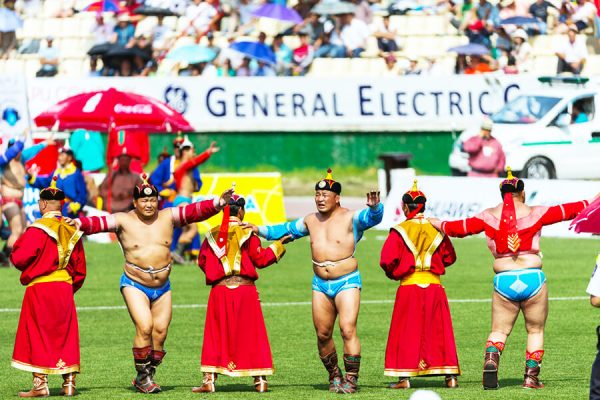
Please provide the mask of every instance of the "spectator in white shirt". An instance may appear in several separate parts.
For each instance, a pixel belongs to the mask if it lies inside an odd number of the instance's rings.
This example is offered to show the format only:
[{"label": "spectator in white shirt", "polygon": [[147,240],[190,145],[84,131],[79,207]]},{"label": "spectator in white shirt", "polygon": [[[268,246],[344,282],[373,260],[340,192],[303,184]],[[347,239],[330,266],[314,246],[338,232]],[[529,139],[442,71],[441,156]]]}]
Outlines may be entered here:
[{"label": "spectator in white shirt", "polygon": [[577,37],[578,29],[575,25],[569,27],[566,40],[562,41],[556,51],[556,55],[558,58],[557,73],[559,74],[563,72],[570,72],[576,75],[580,74],[585,64],[588,54],[584,38]]},{"label": "spectator in white shirt", "polygon": [[512,34],[512,38],[514,43],[514,47],[512,51],[512,54],[515,59],[515,62],[519,72],[527,72],[531,71],[532,55],[532,48],[528,41],[528,35],[523,29],[519,28]]},{"label": "spectator in white shirt", "polygon": [[114,31],[114,24],[108,23],[104,20],[102,13],[96,13],[96,24],[92,27],[91,32],[94,38],[94,45],[99,44],[105,43],[111,41]]},{"label": "spectator in white shirt", "polygon": [[190,21],[190,28],[187,33],[193,34],[195,32],[197,36],[201,37],[213,28],[214,23],[219,19],[219,13],[213,4],[215,0],[193,0],[186,10],[186,16]]},{"label": "spectator in white shirt", "polygon": [[577,0],[577,5],[575,6],[575,10],[571,18],[573,22],[580,32],[584,30],[589,27],[592,23],[597,12],[596,6],[591,1],[585,0]]},{"label": "spectator in white shirt", "polygon": [[386,53],[398,51],[399,47],[397,40],[398,38],[398,33],[396,29],[391,29],[390,24],[390,19],[389,15],[385,15],[380,22],[375,24],[373,31],[373,35],[377,38],[378,48],[382,53]]},{"label": "spectator in white shirt", "polygon": [[168,40],[172,32],[171,28],[163,24],[164,16],[161,15],[157,17],[157,25],[153,27],[151,32],[152,38],[152,45],[153,49],[158,50],[163,50],[168,48]]},{"label": "spectator in white shirt", "polygon": [[59,52],[57,48],[53,46],[54,39],[51,35],[46,38],[47,46],[42,48],[38,53],[40,57],[41,68],[36,74],[37,77],[51,77],[55,76],[58,72],[59,58]]},{"label": "spectator in white shirt", "polygon": [[370,36],[370,31],[367,25],[362,21],[355,18],[353,14],[345,14],[341,16],[342,24],[342,28],[340,33],[340,37],[346,50],[346,55],[349,57],[359,57],[366,47],[368,37]]}]

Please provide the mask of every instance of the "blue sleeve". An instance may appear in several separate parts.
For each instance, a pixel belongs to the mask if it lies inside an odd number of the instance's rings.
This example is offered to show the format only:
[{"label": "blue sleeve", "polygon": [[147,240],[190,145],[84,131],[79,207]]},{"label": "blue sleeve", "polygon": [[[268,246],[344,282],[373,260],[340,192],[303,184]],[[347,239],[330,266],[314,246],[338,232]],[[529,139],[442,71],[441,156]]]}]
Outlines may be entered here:
[{"label": "blue sleeve", "polygon": [[202,186],[202,181],[199,170],[196,168],[195,167],[193,174],[194,174],[194,178],[196,182],[197,186],[196,187],[199,192]]},{"label": "blue sleeve", "polygon": [[355,212],[353,218],[353,224],[354,240],[356,244],[362,237],[364,231],[378,224],[382,221],[383,215],[383,204],[379,203],[376,207],[373,208],[369,207]]},{"label": "blue sleeve", "polygon": [[75,186],[76,192],[75,197],[73,200],[80,204],[83,208],[87,203],[87,189],[84,178],[82,173],[78,170],[75,174]]},{"label": "blue sleeve", "polygon": [[297,239],[308,235],[309,233],[307,228],[304,222],[304,218],[301,218],[294,221],[285,223],[283,224],[267,226],[259,226],[259,235],[264,238],[268,240],[276,240],[286,235],[292,235],[293,239]]},{"label": "blue sleeve", "polygon": [[16,157],[19,152],[23,150],[24,144],[24,143],[20,141],[16,141],[13,145],[8,148],[4,154],[0,156],[0,167],[3,167],[9,163],[12,159]]},{"label": "blue sleeve", "polygon": [[166,188],[162,185],[170,179],[169,173],[170,158],[166,158],[166,159],[162,161],[152,173],[149,179],[150,183],[157,187],[157,189],[159,192]]},{"label": "blue sleeve", "polygon": [[52,173],[51,175],[44,176],[40,176],[36,177],[35,181],[31,184],[31,186],[36,188],[41,189],[45,188],[49,186],[53,177]]},{"label": "blue sleeve", "polygon": [[46,143],[41,143],[34,145],[27,148],[23,150],[22,155],[22,159],[24,163],[25,163],[34,158],[40,152],[46,147]]}]

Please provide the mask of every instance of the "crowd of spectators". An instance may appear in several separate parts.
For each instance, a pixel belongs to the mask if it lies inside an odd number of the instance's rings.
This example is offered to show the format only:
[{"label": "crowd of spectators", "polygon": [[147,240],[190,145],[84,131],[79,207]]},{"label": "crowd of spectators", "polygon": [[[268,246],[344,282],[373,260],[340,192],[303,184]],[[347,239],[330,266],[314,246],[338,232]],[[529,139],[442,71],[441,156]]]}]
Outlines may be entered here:
[{"label": "crowd of spectators", "polygon": [[[404,74],[408,75],[435,73],[440,70],[435,58],[419,58],[404,52],[400,28],[391,23],[394,14],[418,13],[445,15],[458,34],[467,36],[470,43],[484,46],[488,53],[459,53],[456,58],[455,73],[462,74],[494,72],[519,73],[532,71],[534,55],[530,41],[533,36],[555,33],[564,35],[554,45],[557,58],[557,72],[581,73],[588,55],[585,33],[593,35],[600,20],[597,7],[592,0],[552,0],[502,0],[496,3],[485,0],[430,0],[386,2],[382,0],[349,0],[352,12],[326,14],[313,12],[318,0],[275,0],[276,4],[293,8],[301,17],[301,23],[281,25],[281,32],[269,36],[261,31],[254,13],[266,0],[126,0],[118,2],[120,10],[114,13],[98,12],[89,36],[93,39],[89,62],[89,75],[94,76],[146,76],[175,74],[193,76],[229,77],[236,76],[298,76],[306,74],[315,58],[352,58],[368,56],[383,58],[388,75]],[[39,15],[43,0],[4,0],[0,12],[0,22],[8,20],[8,14],[14,14],[14,29],[0,29],[0,57],[6,58],[16,52],[32,52],[30,43],[19,45],[15,33],[22,25],[22,19]],[[47,36],[36,49],[42,66],[36,76],[53,76],[60,71],[60,48],[53,44],[55,37]],[[214,58],[198,62],[169,62],[169,50],[187,44],[199,44],[213,51]],[[274,54],[275,63],[231,50],[228,44],[249,38],[256,40]],[[175,24],[165,24],[165,16],[158,16],[155,23],[143,30],[137,27],[146,16],[137,13],[142,7],[157,7],[175,14],[180,20]],[[57,2],[54,18],[74,18],[78,12],[86,12],[81,0],[45,0]],[[366,50],[374,40],[378,48],[366,55]],[[320,0],[324,2],[339,3],[343,0]],[[507,19],[516,19],[515,23],[506,23]]]}]

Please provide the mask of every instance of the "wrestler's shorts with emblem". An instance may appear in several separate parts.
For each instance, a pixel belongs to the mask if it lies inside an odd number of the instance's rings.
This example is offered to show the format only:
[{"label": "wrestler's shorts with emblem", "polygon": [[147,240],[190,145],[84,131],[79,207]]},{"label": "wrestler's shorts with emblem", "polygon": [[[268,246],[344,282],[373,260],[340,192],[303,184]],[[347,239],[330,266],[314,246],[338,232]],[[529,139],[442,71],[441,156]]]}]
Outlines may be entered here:
[{"label": "wrestler's shorts with emblem", "polygon": [[169,279],[163,286],[159,287],[148,287],[130,279],[124,272],[121,277],[120,284],[120,291],[125,287],[130,287],[135,288],[143,292],[147,296],[151,303],[159,299],[163,295],[167,292],[171,290],[170,281]]},{"label": "wrestler's shorts with emblem", "polygon": [[312,290],[324,293],[330,298],[334,298],[340,292],[347,289],[357,288],[360,290],[362,287],[362,282],[360,272],[357,270],[333,280],[326,280],[314,275],[312,282]]},{"label": "wrestler's shorts with emblem", "polygon": [[516,302],[520,302],[528,299],[536,295],[541,289],[546,280],[544,272],[538,268],[531,268],[527,269],[521,269],[502,272],[496,274],[494,278],[494,288],[499,294],[508,299]]}]

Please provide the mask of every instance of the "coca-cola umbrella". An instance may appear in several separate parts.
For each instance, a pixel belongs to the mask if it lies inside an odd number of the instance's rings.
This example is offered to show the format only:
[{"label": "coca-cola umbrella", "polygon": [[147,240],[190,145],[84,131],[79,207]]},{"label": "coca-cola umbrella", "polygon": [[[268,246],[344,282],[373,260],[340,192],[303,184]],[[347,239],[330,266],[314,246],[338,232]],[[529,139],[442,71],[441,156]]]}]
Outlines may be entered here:
[{"label": "coca-cola umbrella", "polygon": [[154,98],[110,88],[106,90],[79,94],[62,100],[37,116],[34,120],[37,126],[57,130],[71,130],[80,128],[84,129],[107,132],[112,130],[131,129],[141,129],[153,132],[191,131],[194,129],[183,116],[171,107]]}]

